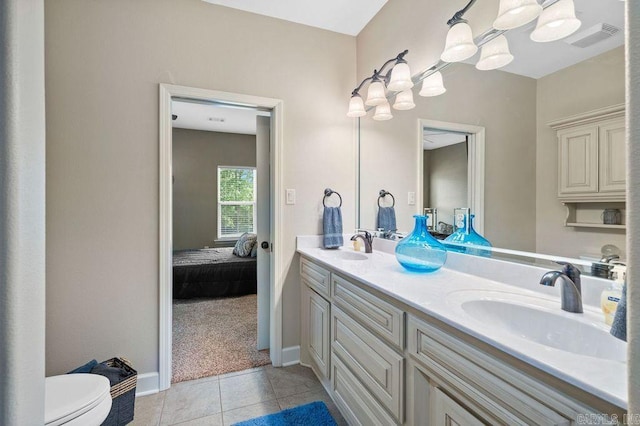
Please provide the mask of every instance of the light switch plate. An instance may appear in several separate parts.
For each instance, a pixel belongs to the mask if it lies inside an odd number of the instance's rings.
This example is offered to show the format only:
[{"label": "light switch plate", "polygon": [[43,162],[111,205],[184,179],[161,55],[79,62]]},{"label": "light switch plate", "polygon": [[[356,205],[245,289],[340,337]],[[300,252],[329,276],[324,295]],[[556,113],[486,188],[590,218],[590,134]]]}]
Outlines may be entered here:
[{"label": "light switch plate", "polygon": [[415,198],[415,192],[408,192],[408,205],[415,205],[416,201]]},{"label": "light switch plate", "polygon": [[289,205],[294,205],[296,202],[296,194],[295,189],[286,189],[286,204]]}]

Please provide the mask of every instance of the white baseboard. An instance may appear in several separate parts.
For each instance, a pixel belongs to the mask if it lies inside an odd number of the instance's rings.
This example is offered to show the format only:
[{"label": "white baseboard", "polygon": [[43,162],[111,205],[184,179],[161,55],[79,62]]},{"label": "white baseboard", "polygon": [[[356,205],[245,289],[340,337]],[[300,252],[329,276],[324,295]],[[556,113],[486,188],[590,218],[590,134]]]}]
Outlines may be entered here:
[{"label": "white baseboard", "polygon": [[300,363],[300,346],[291,346],[293,347],[282,348],[282,356],[281,358],[282,362],[282,366],[285,367],[298,364]]},{"label": "white baseboard", "polygon": [[137,378],[136,393],[136,397],[148,395],[160,392],[159,391],[159,372],[153,372],[151,373],[139,374]]}]

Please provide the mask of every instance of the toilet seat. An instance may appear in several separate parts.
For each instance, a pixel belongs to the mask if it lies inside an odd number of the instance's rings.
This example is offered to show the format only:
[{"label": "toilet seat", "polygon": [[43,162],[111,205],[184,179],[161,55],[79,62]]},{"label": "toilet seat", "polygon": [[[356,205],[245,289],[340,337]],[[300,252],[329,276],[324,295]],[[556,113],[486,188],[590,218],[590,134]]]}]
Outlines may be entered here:
[{"label": "toilet seat", "polygon": [[45,426],[51,426],[80,424],[85,425],[99,425],[107,416],[111,408],[110,382],[106,377],[94,374],[68,374],[58,376],[46,377],[45,382]]}]

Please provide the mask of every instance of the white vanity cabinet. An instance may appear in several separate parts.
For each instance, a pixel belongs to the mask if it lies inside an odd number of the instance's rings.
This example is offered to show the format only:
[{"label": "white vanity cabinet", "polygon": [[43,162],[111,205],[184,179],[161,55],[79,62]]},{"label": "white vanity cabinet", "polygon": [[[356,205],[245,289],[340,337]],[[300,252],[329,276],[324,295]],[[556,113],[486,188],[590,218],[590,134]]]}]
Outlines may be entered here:
[{"label": "white vanity cabinet", "polygon": [[301,280],[303,284],[303,311],[307,313],[303,326],[306,332],[303,346],[307,353],[313,369],[320,378],[328,380],[330,372],[330,315],[331,309],[329,300],[329,289],[330,271],[306,259],[301,258],[300,266]]},{"label": "white vanity cabinet", "polygon": [[[300,357],[309,362],[343,415],[350,425],[413,425],[418,426],[484,425],[573,425],[580,415],[620,413],[620,409],[602,401],[542,371],[423,313],[393,297],[374,290],[366,284],[301,256],[301,279],[304,299],[309,309],[303,311],[303,350],[308,351]],[[317,280],[324,282],[326,277],[329,282],[327,299],[316,292]]]}]

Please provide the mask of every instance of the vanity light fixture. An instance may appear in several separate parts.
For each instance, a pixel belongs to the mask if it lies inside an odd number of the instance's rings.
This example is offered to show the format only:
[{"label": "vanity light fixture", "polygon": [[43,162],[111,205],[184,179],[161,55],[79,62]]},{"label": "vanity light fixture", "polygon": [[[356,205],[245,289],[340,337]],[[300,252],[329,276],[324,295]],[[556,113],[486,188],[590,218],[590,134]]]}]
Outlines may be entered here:
[{"label": "vanity light fixture", "polygon": [[537,18],[541,13],[543,9],[541,5],[535,0],[500,0],[498,15],[492,26],[498,30],[505,30],[517,28],[530,22]]},{"label": "vanity light fixture", "polygon": [[376,106],[375,111],[373,118],[374,120],[379,121],[383,121],[391,119],[393,117],[391,113],[390,106],[390,105],[385,99],[385,103],[380,104]]},{"label": "vanity light fixture", "polygon": [[479,70],[492,70],[500,68],[512,62],[514,58],[512,54],[510,53],[507,38],[503,35],[499,35],[483,45],[481,49],[481,57],[475,66]]},{"label": "vanity light fixture", "polygon": [[436,71],[424,79],[419,95],[425,97],[431,97],[440,95],[446,92],[446,89],[443,84],[443,79],[442,75],[440,71]]},{"label": "vanity light fixture", "polygon": [[[410,90],[414,84],[411,78],[411,72],[409,66],[404,58],[409,50],[405,50],[393,58],[385,62],[380,68],[375,70],[371,76],[364,79],[352,92],[347,117],[360,117],[365,116],[367,112],[365,106],[376,106],[376,111],[374,115],[374,119],[379,120],[387,120],[391,118],[390,106],[387,99],[387,89],[392,92],[400,92],[394,104],[394,108],[399,109],[410,109],[414,107],[413,98]],[[369,83],[366,101],[363,100],[359,92],[367,82]],[[409,94],[403,93],[409,90]]]},{"label": "vanity light fixture", "polygon": [[397,94],[393,106],[394,109],[399,110],[409,110],[414,108],[415,104],[413,100],[413,91],[409,88]]},{"label": "vanity light fixture", "polygon": [[578,30],[581,25],[581,21],[576,18],[574,0],[560,0],[544,9],[539,18],[535,29],[530,35],[531,40],[538,42],[549,42],[558,40],[568,36]]},{"label": "vanity light fixture", "polygon": [[478,48],[474,42],[471,28],[463,17],[464,13],[474,4],[476,0],[471,0],[465,7],[454,14],[454,16],[446,23],[450,27],[446,37],[445,48],[440,57],[442,61],[449,62],[459,62],[469,58],[477,52]]}]

